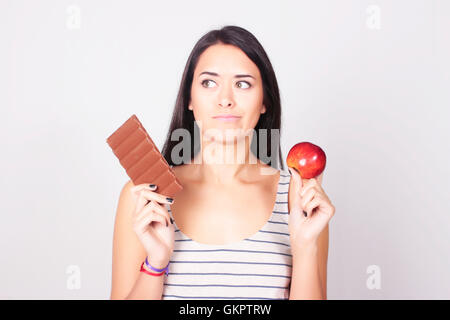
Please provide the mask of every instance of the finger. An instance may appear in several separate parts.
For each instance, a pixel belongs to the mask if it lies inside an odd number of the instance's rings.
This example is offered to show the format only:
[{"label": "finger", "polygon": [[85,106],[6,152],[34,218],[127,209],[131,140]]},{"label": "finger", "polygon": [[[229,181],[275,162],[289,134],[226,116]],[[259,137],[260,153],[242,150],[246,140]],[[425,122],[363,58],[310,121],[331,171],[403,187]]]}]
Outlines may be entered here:
[{"label": "finger", "polygon": [[145,203],[139,211],[138,212],[136,209],[135,220],[139,220],[141,216],[147,213],[152,211],[153,205],[153,201],[149,201],[142,196],[140,196],[141,200],[142,198],[144,202],[145,200]]},{"label": "finger", "polygon": [[145,198],[150,201],[151,200],[161,203],[171,204],[173,203],[173,199],[167,197],[161,194],[151,191],[147,189],[144,188],[139,191],[139,193]]},{"label": "finger", "polygon": [[147,215],[152,211],[151,208],[150,203],[146,204],[148,205],[144,205],[142,209],[138,211],[136,210],[135,210],[133,218],[133,223],[136,224],[140,221],[143,216]]},{"label": "finger", "polygon": [[[157,220],[160,220],[164,221],[163,217],[159,218],[158,219],[158,214],[152,211],[145,214],[139,222],[134,225],[134,230],[137,235],[139,235],[148,230],[151,234],[155,234],[154,233],[152,229],[147,229],[150,224],[155,221],[162,223],[164,223],[163,222]],[[158,244],[156,239],[157,238],[153,236],[146,238],[147,244],[150,247],[154,247]]]},{"label": "finger", "polygon": [[310,202],[306,204],[305,210],[307,214],[307,217],[311,217],[315,208],[319,207],[321,203],[321,198],[319,197],[314,197]]},{"label": "finger", "polygon": [[136,206],[134,212],[134,216],[140,215],[139,214],[148,203],[148,201],[141,193],[137,194]]},{"label": "finger", "polygon": [[140,184],[131,188],[131,190],[133,193],[137,193],[141,190],[143,189],[147,189],[153,191],[155,191],[157,189],[157,185],[151,184]]},{"label": "finger", "polygon": [[315,188],[313,187],[312,187],[302,196],[301,205],[302,205],[302,209],[306,211],[306,205],[313,199],[317,192]]},{"label": "finger", "polygon": [[172,223],[168,211],[155,201],[150,201],[149,204],[144,207],[143,212],[145,212],[152,211],[157,213],[162,216],[165,220],[165,224],[167,225],[170,223]]},{"label": "finger", "polygon": [[148,216],[143,219],[144,226],[152,223],[153,222],[158,222],[163,226],[169,227],[168,226],[168,224],[165,218],[159,214],[153,211],[148,215]]},{"label": "finger", "polygon": [[146,216],[147,215],[151,212],[155,212],[157,213],[164,218],[164,223],[162,224],[166,224],[167,227],[170,222],[170,218],[169,215],[164,212],[164,208],[162,211],[161,207],[157,202],[153,201],[149,201],[147,205],[145,205],[143,209],[138,214],[136,218],[136,220],[140,220],[142,216]]},{"label": "finger", "polygon": [[294,168],[289,167],[288,169],[290,172],[293,179],[291,179],[296,185],[297,187],[298,185],[299,191],[302,187],[303,189],[303,180],[297,170]]},{"label": "finger", "polygon": [[318,176],[317,175],[316,179],[320,186],[321,184],[322,186],[323,177],[323,173],[325,172],[323,172]]},{"label": "finger", "polygon": [[157,189],[157,185],[151,184],[141,184],[136,186],[135,186],[131,188],[131,191],[134,196],[137,197],[139,196],[141,190],[146,189],[151,190],[149,191],[154,191]]},{"label": "finger", "polygon": [[149,212],[145,212],[136,223],[138,230],[143,231],[147,226],[153,222],[158,222],[162,224],[164,226],[168,226],[167,222],[165,218],[152,210]]},{"label": "finger", "polygon": [[311,188],[315,187],[320,188],[316,179],[314,178],[310,178],[312,179],[307,179],[303,186],[302,190],[300,191],[300,195],[303,197],[307,191]]},{"label": "finger", "polygon": [[153,211],[154,211],[166,218],[168,224],[172,223],[171,220],[170,216],[166,208],[159,204],[159,203],[152,201],[152,203]]},{"label": "finger", "polygon": [[301,208],[301,202],[300,191],[302,187],[303,184],[299,174],[293,169],[289,167],[288,168],[291,174],[291,177],[289,185],[288,198],[288,209],[290,213],[294,213],[295,211],[299,211]]}]

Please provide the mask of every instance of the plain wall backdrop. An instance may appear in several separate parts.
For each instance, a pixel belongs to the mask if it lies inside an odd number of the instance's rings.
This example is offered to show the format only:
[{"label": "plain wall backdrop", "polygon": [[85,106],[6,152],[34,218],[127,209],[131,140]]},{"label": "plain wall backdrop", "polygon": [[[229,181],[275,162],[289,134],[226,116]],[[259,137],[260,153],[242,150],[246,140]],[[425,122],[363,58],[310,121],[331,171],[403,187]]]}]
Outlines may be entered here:
[{"label": "plain wall backdrop", "polygon": [[300,141],[310,141],[324,148],[328,160],[324,175],[323,188],[337,209],[330,223],[330,241],[328,267],[328,299],[450,299],[449,217],[450,163],[449,139],[450,21],[450,2],[445,0],[247,1],[173,1],[1,0],[0,5],[0,78],[1,146],[0,299],[110,299],[113,227],[119,194],[128,177],[106,142],[106,138],[133,114],[137,115],[161,150],[168,127],[186,60],[197,40],[208,31],[227,25],[238,25],[252,32],[265,48],[276,72],[282,99],[282,150],[284,159],[291,146]]}]

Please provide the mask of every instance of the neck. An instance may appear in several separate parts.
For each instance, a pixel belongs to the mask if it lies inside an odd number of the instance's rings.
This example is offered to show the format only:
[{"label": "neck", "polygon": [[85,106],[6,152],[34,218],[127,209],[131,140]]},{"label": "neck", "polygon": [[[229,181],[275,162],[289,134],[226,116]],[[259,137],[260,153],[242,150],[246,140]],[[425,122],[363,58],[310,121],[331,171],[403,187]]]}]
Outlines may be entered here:
[{"label": "neck", "polygon": [[261,162],[250,150],[251,140],[247,144],[247,139],[242,139],[231,142],[210,140],[202,141],[200,152],[194,157],[193,164],[198,165],[197,173],[199,178],[206,182],[223,185],[232,183],[243,178],[252,176],[260,168]]}]

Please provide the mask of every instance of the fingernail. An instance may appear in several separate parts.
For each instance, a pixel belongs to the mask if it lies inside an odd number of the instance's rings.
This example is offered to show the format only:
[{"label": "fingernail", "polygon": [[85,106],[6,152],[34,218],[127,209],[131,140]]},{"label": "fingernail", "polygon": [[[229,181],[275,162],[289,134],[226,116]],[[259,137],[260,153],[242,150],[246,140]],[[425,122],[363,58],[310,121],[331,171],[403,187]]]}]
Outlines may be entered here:
[{"label": "fingernail", "polygon": [[166,219],[166,227],[168,227],[168,223]]},{"label": "fingernail", "polygon": [[148,186],[152,189],[156,188],[156,185],[155,184],[151,184]]},{"label": "fingernail", "polygon": [[173,220],[174,219],[170,218],[171,224],[173,224]]},{"label": "fingernail", "polygon": [[303,211],[304,216],[307,217],[307,212],[305,211]]},{"label": "fingernail", "polygon": [[173,198],[171,198],[167,197],[166,200],[171,203],[173,203],[174,199],[173,201]]}]

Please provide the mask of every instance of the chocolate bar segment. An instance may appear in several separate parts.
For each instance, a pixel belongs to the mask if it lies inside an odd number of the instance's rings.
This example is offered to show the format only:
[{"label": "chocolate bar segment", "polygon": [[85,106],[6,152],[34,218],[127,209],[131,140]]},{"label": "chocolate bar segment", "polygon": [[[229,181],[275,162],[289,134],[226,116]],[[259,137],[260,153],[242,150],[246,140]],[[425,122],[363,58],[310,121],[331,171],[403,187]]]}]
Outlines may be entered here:
[{"label": "chocolate bar segment", "polygon": [[146,183],[147,184],[151,183],[158,186],[157,193],[173,198],[177,192],[181,191],[182,187],[174,172],[158,149],[141,123],[138,119],[134,114],[112,134],[107,138],[107,142],[130,178],[135,185]]}]

